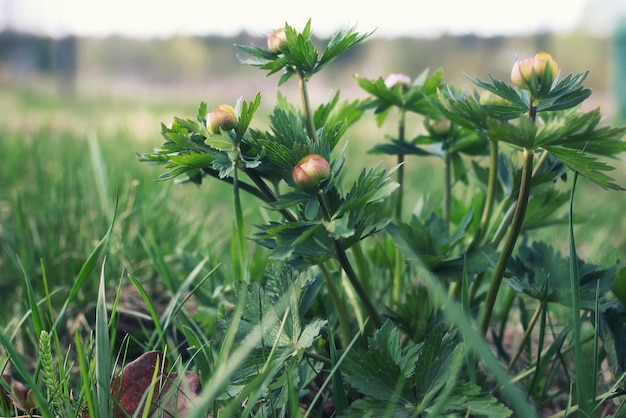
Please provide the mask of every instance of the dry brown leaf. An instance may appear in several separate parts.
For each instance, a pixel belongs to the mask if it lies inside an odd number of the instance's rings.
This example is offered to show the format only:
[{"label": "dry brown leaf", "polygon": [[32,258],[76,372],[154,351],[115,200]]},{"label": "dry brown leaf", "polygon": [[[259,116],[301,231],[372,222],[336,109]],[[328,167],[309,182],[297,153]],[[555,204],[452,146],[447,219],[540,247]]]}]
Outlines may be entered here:
[{"label": "dry brown leaf", "polygon": [[[161,351],[151,351],[144,354],[124,367],[120,375],[113,379],[111,386],[111,392],[116,402],[114,413],[116,418],[123,418],[133,415],[139,409],[142,414],[145,407],[146,397],[144,396],[154,383],[154,393],[151,405],[150,417],[171,416],[184,418],[192,409],[201,389],[200,380],[197,372],[187,371],[181,379],[177,373],[166,373],[167,367],[167,361]],[[155,366],[159,367],[156,380],[154,380]],[[88,412],[84,417],[89,417]]]}]

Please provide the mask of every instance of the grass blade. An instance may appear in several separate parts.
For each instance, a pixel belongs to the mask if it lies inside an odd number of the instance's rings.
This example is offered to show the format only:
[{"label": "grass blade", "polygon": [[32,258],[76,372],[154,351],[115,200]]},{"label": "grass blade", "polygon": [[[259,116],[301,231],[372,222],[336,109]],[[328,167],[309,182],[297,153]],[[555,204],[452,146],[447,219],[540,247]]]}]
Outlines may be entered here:
[{"label": "grass blade", "polygon": [[96,308],[95,340],[96,344],[96,371],[97,391],[98,405],[100,418],[112,418],[112,403],[110,387],[112,370],[109,333],[108,328],[108,319],[106,303],[104,264],[103,262],[100,279]]}]

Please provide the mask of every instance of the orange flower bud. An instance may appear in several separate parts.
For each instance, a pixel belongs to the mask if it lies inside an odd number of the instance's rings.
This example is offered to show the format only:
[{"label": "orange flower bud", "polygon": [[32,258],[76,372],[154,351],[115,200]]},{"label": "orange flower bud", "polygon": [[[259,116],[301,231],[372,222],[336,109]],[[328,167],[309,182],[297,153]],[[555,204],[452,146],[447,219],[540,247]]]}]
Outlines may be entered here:
[{"label": "orange flower bud", "polygon": [[317,186],[323,180],[330,176],[330,167],[325,158],[317,154],[310,154],[301,159],[298,163],[292,170],[292,178],[297,185],[303,188],[309,188]]},{"label": "orange flower bud", "polygon": [[540,52],[533,57],[516,61],[511,71],[511,81],[518,87],[524,89],[529,89],[532,76],[534,74],[537,79],[541,79],[548,65],[551,77],[545,81],[551,83],[558,74],[558,66],[556,62],[548,52]]},{"label": "orange flower bud", "polygon": [[267,37],[267,44],[268,48],[271,52],[276,53],[285,45],[287,41],[287,37],[286,33],[285,28],[276,29],[272,34]]},{"label": "orange flower bud", "polygon": [[207,128],[211,134],[216,134],[220,132],[220,130],[225,131],[233,129],[237,126],[237,118],[233,107],[225,104],[221,104],[214,111],[207,114],[206,119]]}]

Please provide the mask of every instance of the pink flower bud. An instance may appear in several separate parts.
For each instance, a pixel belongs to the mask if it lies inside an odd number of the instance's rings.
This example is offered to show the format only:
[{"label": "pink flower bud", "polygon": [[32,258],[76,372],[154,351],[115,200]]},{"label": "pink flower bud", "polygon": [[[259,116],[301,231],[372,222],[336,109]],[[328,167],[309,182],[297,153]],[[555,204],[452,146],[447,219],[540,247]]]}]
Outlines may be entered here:
[{"label": "pink flower bud", "polygon": [[237,118],[233,107],[225,104],[221,104],[214,111],[207,114],[206,121],[207,128],[211,134],[216,134],[222,131],[227,131],[233,129],[237,126]]},{"label": "pink flower bud", "polygon": [[558,66],[556,62],[548,52],[540,52],[533,57],[516,61],[511,71],[511,81],[518,87],[524,89],[529,89],[529,84],[533,74],[534,74],[537,79],[541,79],[548,65],[551,77],[546,81],[551,83],[558,74]]},{"label": "pink flower bud", "polygon": [[287,41],[287,37],[286,32],[284,27],[279,29],[275,30],[272,34],[267,37],[267,45],[270,52],[276,53],[285,45]]},{"label": "pink flower bud", "polygon": [[328,162],[321,155],[315,154],[310,154],[301,159],[298,163],[292,170],[292,178],[297,185],[303,188],[309,188],[317,186],[323,180],[330,176],[330,167]]},{"label": "pink flower bud", "polygon": [[386,77],[385,82],[386,87],[390,89],[396,85],[399,84],[403,86],[409,87],[411,84],[411,80],[409,76],[405,74],[401,73],[392,73]]}]

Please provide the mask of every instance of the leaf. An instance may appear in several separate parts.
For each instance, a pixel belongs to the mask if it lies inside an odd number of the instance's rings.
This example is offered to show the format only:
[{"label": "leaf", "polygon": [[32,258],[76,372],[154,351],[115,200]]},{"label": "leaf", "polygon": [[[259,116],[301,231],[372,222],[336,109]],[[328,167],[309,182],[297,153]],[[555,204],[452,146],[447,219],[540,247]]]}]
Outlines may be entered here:
[{"label": "leaf", "polygon": [[440,328],[433,329],[426,340],[421,344],[413,344],[403,349],[400,340],[399,330],[388,320],[368,342],[368,350],[353,351],[348,354],[343,367],[344,379],[365,396],[354,402],[346,412],[346,416],[388,416],[401,417],[422,416],[437,408],[440,414],[467,416],[509,417],[512,412],[490,395],[484,394],[478,386],[458,380],[457,376],[463,361],[463,350],[456,333],[445,332]]},{"label": "leaf", "polygon": [[[545,242],[537,241],[529,245],[520,245],[516,256],[511,259],[507,268],[511,276],[503,280],[517,292],[522,292],[536,299],[559,303],[567,306],[571,305],[569,267],[569,261]],[[606,296],[614,286],[615,267],[603,268],[579,260],[580,284],[580,305],[582,309],[594,310],[596,303],[596,291],[599,284],[600,298],[600,309],[605,310],[617,303]]]},{"label": "leaf", "polygon": [[[116,401],[114,412],[116,418],[124,418],[128,416],[136,416],[141,413],[145,413],[147,393],[152,387],[154,391],[152,402],[149,406],[150,416],[175,416],[184,418],[193,410],[194,404],[199,398],[201,387],[199,376],[197,372],[187,371],[181,376],[176,373],[167,373],[167,362],[161,351],[151,351],[143,354],[138,358],[125,366],[120,374],[111,381],[111,395]],[[89,418],[89,412],[84,415]],[[158,370],[154,371],[158,365]]]},{"label": "leaf", "polygon": [[604,172],[613,170],[614,168],[601,161],[596,158],[577,150],[573,150],[562,147],[552,146],[544,147],[559,160],[572,170],[587,178],[605,189],[618,190],[625,190],[623,187],[615,183],[614,179],[604,173]]}]

